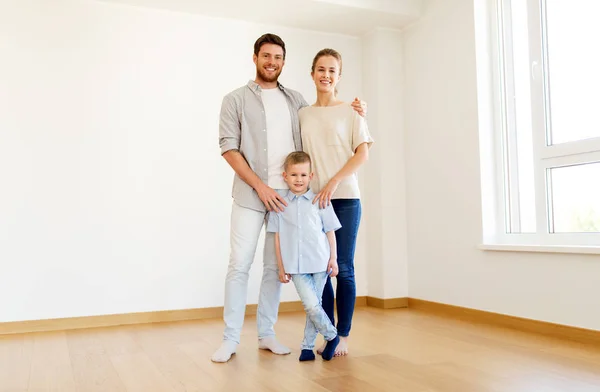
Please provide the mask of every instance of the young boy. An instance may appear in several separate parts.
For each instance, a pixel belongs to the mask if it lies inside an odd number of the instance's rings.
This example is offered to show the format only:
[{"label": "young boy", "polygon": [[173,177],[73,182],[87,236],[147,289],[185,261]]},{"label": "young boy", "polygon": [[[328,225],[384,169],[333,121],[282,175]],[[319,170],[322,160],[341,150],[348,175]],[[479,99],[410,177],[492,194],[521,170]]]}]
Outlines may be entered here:
[{"label": "young boy", "polygon": [[276,258],[278,263],[279,279],[284,284],[293,281],[307,315],[302,350],[299,361],[315,360],[314,347],[318,331],[323,335],[327,343],[322,355],[324,360],[331,360],[339,341],[336,330],[321,306],[321,300],[328,273],[334,278],[338,272],[335,231],[342,226],[330,205],[323,209],[313,202],[315,195],[308,187],[313,176],[309,154],[302,152],[294,152],[289,154],[284,162],[283,178],[290,189],[282,194],[289,205],[282,212],[270,212],[267,231],[275,233]]}]

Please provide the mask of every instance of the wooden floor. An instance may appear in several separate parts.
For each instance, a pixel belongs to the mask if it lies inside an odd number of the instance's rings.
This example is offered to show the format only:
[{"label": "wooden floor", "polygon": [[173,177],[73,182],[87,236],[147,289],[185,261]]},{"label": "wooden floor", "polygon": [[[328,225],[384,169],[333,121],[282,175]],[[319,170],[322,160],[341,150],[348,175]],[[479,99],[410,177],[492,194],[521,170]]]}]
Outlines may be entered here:
[{"label": "wooden floor", "polygon": [[409,309],[383,310],[372,308],[358,308],[351,338],[351,355],[324,363],[318,356],[315,362],[301,363],[297,360],[304,322],[304,313],[289,313],[281,315],[277,327],[279,339],[294,349],[291,355],[278,356],[257,349],[255,318],[247,318],[238,352],[228,364],[213,364],[209,358],[220,342],[222,331],[222,321],[210,320],[20,335],[0,336],[0,392],[33,391],[161,391],[346,391],[482,392],[487,391],[525,392],[581,392],[600,391],[600,348],[494,327],[471,324]]}]

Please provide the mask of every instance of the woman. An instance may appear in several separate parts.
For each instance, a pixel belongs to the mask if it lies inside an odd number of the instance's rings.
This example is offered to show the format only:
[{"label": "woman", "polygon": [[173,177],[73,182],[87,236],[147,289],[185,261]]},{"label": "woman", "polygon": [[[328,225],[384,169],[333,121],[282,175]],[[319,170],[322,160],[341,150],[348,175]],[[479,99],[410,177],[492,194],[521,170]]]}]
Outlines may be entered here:
[{"label": "woman", "polygon": [[[373,141],[369,133],[365,119],[354,110],[351,105],[338,99],[336,86],[341,77],[342,67],[342,56],[334,49],[323,49],[316,54],[310,71],[317,90],[317,101],[311,106],[302,108],[299,112],[303,149],[312,157],[314,174],[310,187],[316,195],[314,201],[324,207],[331,203],[342,226],[336,233],[338,267],[336,302],[338,317],[337,329],[340,341],[335,356],[348,355],[348,341],[354,309],[356,294],[356,288],[354,272],[354,255],[361,214],[360,192],[356,173],[359,168],[368,158],[369,149]],[[334,325],[334,296],[331,278],[327,278],[321,304]]]}]

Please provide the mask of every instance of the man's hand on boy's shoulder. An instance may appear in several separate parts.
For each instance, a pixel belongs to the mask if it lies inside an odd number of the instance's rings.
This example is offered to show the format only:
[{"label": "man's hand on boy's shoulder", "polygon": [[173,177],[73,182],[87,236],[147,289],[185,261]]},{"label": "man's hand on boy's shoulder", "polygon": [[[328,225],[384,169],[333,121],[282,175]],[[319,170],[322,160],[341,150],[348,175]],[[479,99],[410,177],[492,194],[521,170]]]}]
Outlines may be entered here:
[{"label": "man's hand on boy's shoulder", "polygon": [[265,184],[261,182],[255,189],[260,199],[263,203],[268,211],[282,212],[287,205],[287,203],[283,197],[276,191]]}]

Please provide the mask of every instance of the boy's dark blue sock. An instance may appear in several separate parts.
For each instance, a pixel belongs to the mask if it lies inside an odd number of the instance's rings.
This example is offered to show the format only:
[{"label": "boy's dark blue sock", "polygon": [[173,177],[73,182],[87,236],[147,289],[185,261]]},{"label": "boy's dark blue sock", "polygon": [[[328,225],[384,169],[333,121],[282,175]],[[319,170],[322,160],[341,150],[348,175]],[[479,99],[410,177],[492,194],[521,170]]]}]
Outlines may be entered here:
[{"label": "boy's dark blue sock", "polygon": [[300,356],[299,361],[308,361],[315,360],[315,355],[313,351],[314,350],[303,349]]},{"label": "boy's dark blue sock", "polygon": [[336,336],[335,338],[330,341],[328,341],[324,350],[322,354],[322,358],[327,361],[332,359],[335,353],[335,350],[339,343],[339,336]]}]

